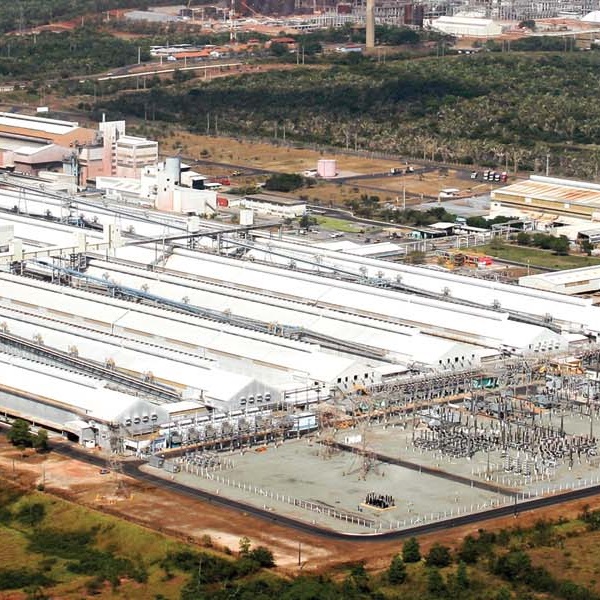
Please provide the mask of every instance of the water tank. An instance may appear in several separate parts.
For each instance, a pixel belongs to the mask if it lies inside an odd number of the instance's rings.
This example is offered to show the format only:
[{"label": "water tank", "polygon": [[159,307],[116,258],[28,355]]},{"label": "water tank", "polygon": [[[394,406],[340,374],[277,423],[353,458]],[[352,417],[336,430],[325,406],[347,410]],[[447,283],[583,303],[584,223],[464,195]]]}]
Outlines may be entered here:
[{"label": "water tank", "polygon": [[168,157],[165,161],[165,172],[167,179],[168,179],[178,185],[180,184],[181,164],[181,159],[178,157]]},{"label": "water tank", "polygon": [[253,225],[253,211],[250,209],[243,208],[240,210],[239,221],[240,226],[246,226]]},{"label": "water tank", "polygon": [[320,177],[327,178],[335,177],[337,173],[337,164],[336,160],[332,159],[319,159],[317,165],[317,172]]}]

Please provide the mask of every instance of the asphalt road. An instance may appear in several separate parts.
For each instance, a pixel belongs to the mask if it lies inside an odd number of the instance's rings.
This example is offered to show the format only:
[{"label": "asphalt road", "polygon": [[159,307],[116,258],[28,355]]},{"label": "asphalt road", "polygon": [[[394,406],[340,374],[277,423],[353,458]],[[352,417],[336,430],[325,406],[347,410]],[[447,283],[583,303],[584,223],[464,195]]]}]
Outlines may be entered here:
[{"label": "asphalt road", "polygon": [[[483,522],[494,518],[510,516],[522,511],[529,511],[559,505],[565,502],[587,498],[600,494],[600,485],[575,490],[556,495],[530,500],[524,503],[515,503],[480,512],[415,526],[398,531],[387,531],[379,533],[361,534],[343,533],[327,529],[285,516],[273,513],[248,504],[162,478],[140,470],[141,461],[123,461],[123,472],[134,479],[153,485],[158,488],[229,509],[236,510],[282,526],[330,540],[359,541],[378,542],[384,540],[392,540],[449,530],[456,527]],[[106,461],[71,444],[53,445],[53,450],[59,454],[95,465],[101,468],[106,467]]]}]

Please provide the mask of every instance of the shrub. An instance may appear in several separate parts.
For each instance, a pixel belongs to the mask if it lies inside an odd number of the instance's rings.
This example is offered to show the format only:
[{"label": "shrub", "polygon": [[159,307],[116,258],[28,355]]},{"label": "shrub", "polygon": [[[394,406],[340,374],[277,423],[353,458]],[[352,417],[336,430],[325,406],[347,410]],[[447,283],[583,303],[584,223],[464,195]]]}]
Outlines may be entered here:
[{"label": "shrub", "polygon": [[420,545],[415,537],[412,537],[403,544],[402,557],[405,563],[413,563],[421,561]]},{"label": "shrub", "polygon": [[22,524],[28,526],[36,526],[45,518],[45,506],[40,503],[30,503],[32,504],[23,505],[16,514],[16,519]]},{"label": "shrub", "polygon": [[249,557],[253,560],[257,562],[261,567],[270,568],[275,566],[273,554],[269,549],[263,546],[259,546],[249,552]]},{"label": "shrub", "polygon": [[426,562],[428,566],[441,567],[449,566],[452,560],[449,548],[443,545],[436,543],[431,548],[429,552],[426,557]]},{"label": "shrub", "polygon": [[47,586],[53,583],[53,581],[41,572],[24,569],[6,569],[4,570],[0,570],[0,590],[17,589],[23,588],[29,586]]},{"label": "shrub", "polygon": [[395,555],[392,559],[387,573],[389,582],[393,584],[403,584],[407,577],[407,572],[405,564],[400,555]]}]

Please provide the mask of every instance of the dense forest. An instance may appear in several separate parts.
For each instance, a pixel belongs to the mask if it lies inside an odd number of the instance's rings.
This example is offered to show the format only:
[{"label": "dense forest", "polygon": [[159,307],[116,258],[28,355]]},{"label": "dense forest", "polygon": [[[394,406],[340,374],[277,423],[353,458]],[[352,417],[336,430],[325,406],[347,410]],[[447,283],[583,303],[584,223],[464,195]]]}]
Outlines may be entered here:
[{"label": "dense forest", "polygon": [[[100,33],[88,28],[80,28],[71,32],[59,33],[44,33],[34,36],[5,36],[0,39],[0,78],[13,82],[17,80],[28,81],[42,78],[47,81],[52,78],[58,79],[92,74],[104,70],[136,63],[138,56],[138,45],[116,38],[108,34]],[[148,50],[144,49],[141,58],[145,59],[149,58]]]},{"label": "dense forest", "polygon": [[363,61],[353,64],[289,70],[218,79],[188,88],[153,89],[148,93],[131,94],[104,103],[101,108],[117,115],[144,117],[150,113],[157,120],[183,124],[193,130],[206,133],[207,114],[218,116],[220,132],[236,135],[272,136],[276,126],[285,128],[287,138],[329,145],[391,152],[423,159],[504,167],[509,170],[518,169],[539,170],[549,160],[554,172],[597,179],[600,166],[600,106],[596,100],[600,81],[600,52],[539,53],[504,53],[483,52],[476,55],[378,63]]},{"label": "dense forest", "polygon": [[95,14],[114,9],[146,8],[150,5],[161,5],[174,4],[168,0],[116,0],[17,0],[13,2],[5,0],[1,4],[0,17],[0,33],[8,32],[59,21],[72,19],[79,16]]}]

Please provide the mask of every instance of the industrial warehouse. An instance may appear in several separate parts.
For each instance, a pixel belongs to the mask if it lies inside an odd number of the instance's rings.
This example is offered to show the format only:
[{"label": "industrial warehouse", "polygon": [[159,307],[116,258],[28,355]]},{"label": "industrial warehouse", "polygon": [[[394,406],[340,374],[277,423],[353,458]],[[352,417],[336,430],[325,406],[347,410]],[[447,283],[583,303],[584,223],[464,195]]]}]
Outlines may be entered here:
[{"label": "industrial warehouse", "polygon": [[[354,532],[401,528],[463,511],[475,511],[595,482],[597,464],[594,432],[600,311],[591,298],[546,291],[542,285],[519,286],[347,252],[340,243],[319,243],[286,235],[279,219],[233,224],[157,210],[93,194],[75,195],[47,189],[38,179],[5,173],[0,184],[0,409],[5,419],[23,418],[84,446],[148,459],[148,468],[194,486],[314,522],[320,526]],[[288,481],[286,471],[293,461],[298,477]]]}]

